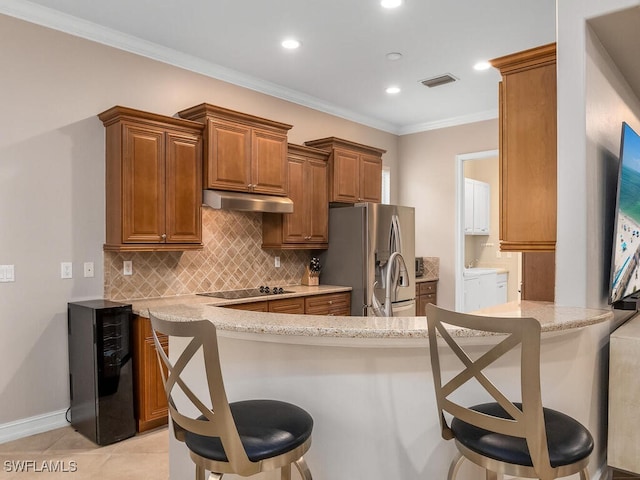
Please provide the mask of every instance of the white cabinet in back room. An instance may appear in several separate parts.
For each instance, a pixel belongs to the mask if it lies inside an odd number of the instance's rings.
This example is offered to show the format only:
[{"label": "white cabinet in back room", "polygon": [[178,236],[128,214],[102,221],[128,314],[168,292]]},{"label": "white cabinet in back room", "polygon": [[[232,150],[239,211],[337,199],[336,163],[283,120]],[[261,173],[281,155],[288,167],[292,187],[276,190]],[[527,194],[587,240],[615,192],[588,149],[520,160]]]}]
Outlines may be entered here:
[{"label": "white cabinet in back room", "polygon": [[464,312],[470,312],[507,302],[507,291],[508,273],[492,268],[471,268],[465,270],[463,275],[464,279]]},{"label": "white cabinet in back room", "polygon": [[490,184],[469,178],[465,178],[465,208],[464,212],[465,222],[465,235],[489,235],[490,219]]}]

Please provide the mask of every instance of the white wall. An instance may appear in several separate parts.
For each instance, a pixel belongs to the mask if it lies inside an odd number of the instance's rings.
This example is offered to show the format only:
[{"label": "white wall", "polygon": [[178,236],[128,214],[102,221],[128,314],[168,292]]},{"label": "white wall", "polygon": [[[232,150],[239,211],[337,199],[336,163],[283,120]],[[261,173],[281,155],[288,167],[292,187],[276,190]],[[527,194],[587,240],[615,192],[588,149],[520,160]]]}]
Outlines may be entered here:
[{"label": "white wall", "polygon": [[[15,283],[0,283],[0,442],[9,423],[52,413],[61,419],[69,402],[66,316],[66,302],[103,296],[104,188],[104,127],[95,115],[117,104],[168,115],[201,102],[206,102],[295,125],[288,138],[293,143],[329,136],[336,136],[385,149],[384,162],[397,178],[397,136],[174,67],[5,16],[0,15],[0,211],[0,264],[15,264]],[[73,261],[74,279],[60,280],[60,261]],[[82,277],[82,263],[93,260],[96,276],[90,280]]]},{"label": "white wall", "polygon": [[589,196],[588,210],[594,213],[587,216],[587,229],[594,239],[590,244],[594,250],[593,255],[594,260],[589,263],[589,276],[587,306],[607,306],[608,298],[615,202],[622,121],[629,123],[636,131],[640,131],[640,102],[614,64],[592,30],[588,28],[587,35],[586,91],[587,95],[586,125],[587,141],[587,163],[589,167],[588,190],[592,192]]},{"label": "white wall", "polygon": [[456,204],[456,155],[475,152],[494,150],[498,149],[498,123],[498,119],[402,136],[399,141],[400,179],[399,202],[404,205],[413,206],[416,210],[416,256],[440,256],[440,279],[438,285],[438,304],[445,308],[455,308],[455,254]]},{"label": "white wall", "polygon": [[[619,141],[619,123],[617,133],[613,133],[613,125],[621,119],[617,113],[629,97],[619,90],[620,83],[610,66],[588,40],[586,20],[606,13],[640,4],[637,0],[559,0],[557,4],[558,82],[558,231],[556,251],[556,304],[595,307],[606,306],[603,300],[605,268],[610,254],[605,246],[602,225],[604,216],[603,193],[603,150],[618,154],[615,146]],[[611,104],[602,103],[603,98],[615,99]]]}]

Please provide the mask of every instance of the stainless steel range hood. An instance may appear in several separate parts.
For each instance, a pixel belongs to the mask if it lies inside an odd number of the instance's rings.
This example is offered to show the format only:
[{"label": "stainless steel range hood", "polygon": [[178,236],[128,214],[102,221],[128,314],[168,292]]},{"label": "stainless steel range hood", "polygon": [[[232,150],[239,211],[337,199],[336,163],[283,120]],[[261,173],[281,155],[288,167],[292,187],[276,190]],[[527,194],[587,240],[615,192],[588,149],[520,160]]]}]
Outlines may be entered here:
[{"label": "stainless steel range hood", "polygon": [[254,212],[289,213],[293,213],[293,204],[292,200],[286,197],[275,196],[247,193],[219,191],[220,190],[203,190],[203,203],[215,209],[236,210]]}]

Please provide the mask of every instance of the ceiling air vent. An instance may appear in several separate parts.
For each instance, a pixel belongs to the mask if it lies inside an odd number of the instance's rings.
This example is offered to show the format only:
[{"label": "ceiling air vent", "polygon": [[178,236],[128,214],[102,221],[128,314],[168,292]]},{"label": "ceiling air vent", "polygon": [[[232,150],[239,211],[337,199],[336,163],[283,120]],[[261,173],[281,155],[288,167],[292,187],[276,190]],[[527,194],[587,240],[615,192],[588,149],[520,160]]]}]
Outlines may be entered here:
[{"label": "ceiling air vent", "polygon": [[427,79],[421,81],[422,84],[430,88],[436,87],[457,81],[458,79],[452,75],[447,73],[448,74],[441,75]]}]

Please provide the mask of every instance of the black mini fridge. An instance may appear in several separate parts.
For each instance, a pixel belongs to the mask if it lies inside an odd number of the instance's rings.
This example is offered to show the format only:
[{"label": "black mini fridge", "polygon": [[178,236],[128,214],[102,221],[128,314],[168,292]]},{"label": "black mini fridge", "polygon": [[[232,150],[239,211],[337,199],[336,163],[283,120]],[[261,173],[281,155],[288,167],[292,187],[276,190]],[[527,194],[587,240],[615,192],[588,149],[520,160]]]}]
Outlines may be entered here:
[{"label": "black mini fridge", "polygon": [[68,303],[68,335],[70,386],[70,422],[82,434],[99,445],[107,445],[134,436],[136,429],[133,394],[132,351],[131,329],[132,325],[132,309],[130,305],[103,300],[91,300]]}]

